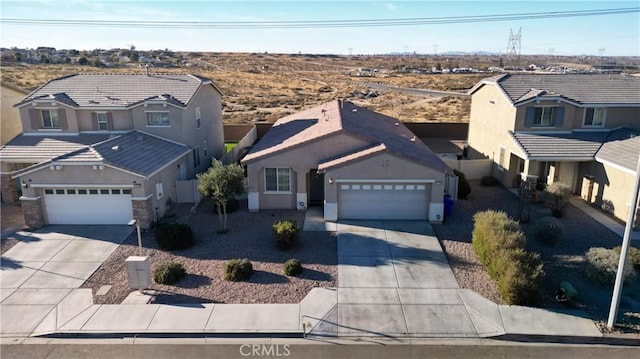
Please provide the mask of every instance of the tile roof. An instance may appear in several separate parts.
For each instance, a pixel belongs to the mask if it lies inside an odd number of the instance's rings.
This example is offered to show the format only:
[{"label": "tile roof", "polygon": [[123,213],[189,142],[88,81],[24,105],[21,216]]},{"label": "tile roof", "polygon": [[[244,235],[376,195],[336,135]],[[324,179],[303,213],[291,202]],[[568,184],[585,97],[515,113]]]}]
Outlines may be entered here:
[{"label": "tile roof", "polygon": [[8,143],[0,148],[0,160],[8,162],[35,163],[45,161],[88,146],[108,139],[111,134],[98,134],[54,135],[47,136],[39,135],[30,135],[20,134]]},{"label": "tile roof", "polygon": [[555,160],[578,161],[592,160],[602,144],[608,137],[610,131],[574,132],[556,133],[517,133],[509,132],[510,135],[528,159],[532,160],[551,161]]},{"label": "tile roof", "polygon": [[193,75],[183,74],[77,74],[51,80],[31,93],[22,101],[17,106],[25,104],[38,99],[54,98],[73,107],[129,107],[151,99],[160,100],[166,100],[170,103],[180,107],[186,106],[202,84],[210,83],[220,92],[216,86],[211,80]]},{"label": "tile roof", "polygon": [[[277,121],[262,139],[256,144],[248,155],[243,159],[245,163],[286,150],[290,149],[321,138],[339,133],[347,133],[357,137],[367,142],[373,147],[383,144],[386,151],[443,171],[447,171],[451,169],[405,126],[396,119],[364,108],[347,101],[341,101],[335,100],[283,118]],[[347,160],[353,160],[353,153],[341,155]]]},{"label": "tile roof", "polygon": [[583,74],[506,74],[495,76],[482,80],[469,91],[470,95],[485,84],[498,85],[513,104],[536,98],[536,93],[542,96],[551,96],[562,97],[570,101],[585,105],[594,104],[617,104],[640,105],[640,77],[619,75]]},{"label": "tile roof", "polygon": [[606,162],[620,166],[631,171],[635,172],[640,151],[640,131],[623,128],[617,128],[612,130],[592,131],[575,131],[568,133],[509,133],[512,138],[527,159],[545,161],[583,161],[596,160],[602,162]]},{"label": "tile roof", "polygon": [[[47,152],[50,157],[42,159],[34,159],[38,164],[16,172],[14,175],[20,175],[53,163],[59,164],[72,163],[100,163],[137,174],[143,177],[147,177],[190,151],[188,146],[154,136],[137,130],[133,130],[123,134],[100,138],[94,137],[95,142],[86,144],[66,142],[66,147],[59,143],[59,139],[41,138],[40,146],[53,143],[58,146],[55,151]],[[64,136],[68,137],[80,137],[78,136]],[[23,136],[27,137],[37,137],[35,136]],[[55,156],[50,155],[57,152]],[[49,146],[45,148],[53,148]]]},{"label": "tile roof", "polygon": [[635,173],[637,168],[640,151],[640,131],[637,131],[625,128],[623,128],[612,131],[609,137],[595,156],[598,161],[611,163],[622,167]]},{"label": "tile roof", "polygon": [[377,144],[372,146],[362,149],[354,151],[350,153],[340,155],[335,158],[327,159],[319,163],[317,168],[319,172],[323,172],[330,168],[344,165],[367,157],[371,155],[383,152],[388,148],[383,144]]},{"label": "tile roof", "polygon": [[107,140],[53,159],[54,162],[75,162],[98,161],[111,166],[144,176],[149,176],[169,163],[184,155],[190,151],[189,147],[135,130]]}]

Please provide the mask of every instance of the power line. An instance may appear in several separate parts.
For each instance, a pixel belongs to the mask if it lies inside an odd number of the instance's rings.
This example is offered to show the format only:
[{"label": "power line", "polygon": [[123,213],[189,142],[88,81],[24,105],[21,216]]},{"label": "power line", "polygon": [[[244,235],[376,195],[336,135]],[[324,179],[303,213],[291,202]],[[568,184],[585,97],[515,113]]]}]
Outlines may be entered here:
[{"label": "power line", "polygon": [[202,21],[166,21],[126,20],[120,21],[98,20],[75,20],[43,19],[13,18],[0,18],[0,23],[7,24],[22,24],[40,26],[71,26],[104,27],[149,28],[205,28],[228,29],[275,28],[314,28],[404,26],[429,25],[468,23],[493,22],[520,20],[543,19],[578,17],[613,15],[640,12],[640,7],[631,7],[623,8],[571,11],[545,12],[535,12],[508,14],[444,17],[409,18],[401,19],[337,20],[283,21],[222,21],[218,22]]}]

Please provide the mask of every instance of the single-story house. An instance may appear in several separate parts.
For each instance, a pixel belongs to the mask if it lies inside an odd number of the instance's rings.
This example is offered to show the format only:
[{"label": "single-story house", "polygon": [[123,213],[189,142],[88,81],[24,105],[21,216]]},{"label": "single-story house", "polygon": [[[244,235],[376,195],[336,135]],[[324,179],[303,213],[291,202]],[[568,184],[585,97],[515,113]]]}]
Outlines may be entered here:
[{"label": "single-story house", "polygon": [[306,210],[308,206],[319,205],[324,206],[324,219],[331,222],[340,219],[370,219],[427,220],[440,223],[443,219],[445,181],[452,170],[419,139],[397,119],[364,108],[347,101],[335,100],[279,119],[242,160],[247,170],[248,194],[248,206],[251,211],[266,209],[291,209]]}]

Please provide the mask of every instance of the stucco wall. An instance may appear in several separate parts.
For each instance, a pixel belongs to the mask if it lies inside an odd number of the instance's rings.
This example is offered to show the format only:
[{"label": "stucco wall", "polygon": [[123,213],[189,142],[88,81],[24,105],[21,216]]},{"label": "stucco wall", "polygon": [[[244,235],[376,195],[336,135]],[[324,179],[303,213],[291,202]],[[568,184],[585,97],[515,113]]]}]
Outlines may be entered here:
[{"label": "stucco wall", "polygon": [[507,131],[514,130],[514,125],[513,120],[516,114],[516,110],[496,87],[491,85],[485,85],[472,95],[472,100],[468,143],[470,147],[481,155],[488,158],[493,158],[497,151],[500,144],[504,145],[508,145]]},{"label": "stucco wall", "polygon": [[[296,200],[296,193],[307,193],[307,173],[312,169],[316,169],[320,161],[365,146],[367,142],[347,134],[338,134],[286,151],[280,152],[274,155],[247,164],[247,176],[248,192],[259,193],[259,208],[295,208]],[[278,194],[264,194],[264,168],[291,168],[293,172],[291,179],[292,189],[292,195]]]},{"label": "stucco wall", "polygon": [[20,111],[12,106],[19,102],[26,96],[27,92],[22,92],[3,85],[0,88],[1,97],[0,104],[1,105],[0,120],[1,125],[0,130],[0,145],[4,145],[9,141],[22,132],[22,123],[20,119]]},{"label": "stucco wall", "polygon": [[634,187],[634,176],[631,174],[608,165],[597,164],[603,170],[599,171],[593,171],[596,183],[598,183],[598,193],[596,199],[596,205],[601,205],[604,200],[608,200],[612,202],[614,207],[614,215],[621,220],[626,222],[631,198],[631,192]]}]

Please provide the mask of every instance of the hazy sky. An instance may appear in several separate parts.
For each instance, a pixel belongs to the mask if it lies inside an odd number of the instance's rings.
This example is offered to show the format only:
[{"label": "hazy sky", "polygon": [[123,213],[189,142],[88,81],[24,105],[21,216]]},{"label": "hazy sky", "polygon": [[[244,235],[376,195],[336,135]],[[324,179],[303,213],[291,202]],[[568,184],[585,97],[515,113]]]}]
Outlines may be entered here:
[{"label": "hazy sky", "polygon": [[244,52],[366,54],[396,52],[439,53],[449,51],[486,51],[504,53],[507,49],[510,29],[516,32],[522,27],[522,54],[542,54],[571,55],[575,54],[640,55],[640,13],[548,19],[517,20],[473,23],[379,27],[254,29],[99,27],[94,26],[14,24],[8,23],[8,19],[147,21],[228,21],[367,20],[469,16],[640,7],[640,1],[536,1],[532,2],[510,1],[211,1],[165,1],[161,0],[133,1],[50,0],[46,1],[12,0],[0,0],[1,36],[0,46],[30,48],[42,46],[83,50],[98,48],[126,48],[132,45],[141,50],[160,49],[199,51],[239,51]]}]

